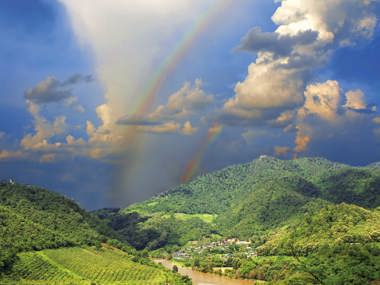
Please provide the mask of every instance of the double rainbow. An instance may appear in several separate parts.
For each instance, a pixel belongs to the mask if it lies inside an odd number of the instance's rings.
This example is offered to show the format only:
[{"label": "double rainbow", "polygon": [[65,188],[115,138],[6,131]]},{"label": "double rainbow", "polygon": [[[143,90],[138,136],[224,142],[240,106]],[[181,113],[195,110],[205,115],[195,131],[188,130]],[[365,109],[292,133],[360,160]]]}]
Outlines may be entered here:
[{"label": "double rainbow", "polygon": [[[217,0],[201,15],[190,30],[186,33],[183,36],[173,50],[159,66],[144,90],[142,94],[141,99],[136,105],[131,113],[133,118],[144,117],[151,109],[154,103],[157,94],[165,81],[205,30],[221,15],[223,11],[227,10],[228,6],[233,3],[233,0]],[[194,159],[190,161],[182,178],[183,181],[191,178],[199,167],[203,155],[207,147],[220,132],[222,127],[220,126],[215,128],[215,126],[210,129],[206,138],[199,147]],[[130,158],[132,161],[126,162],[128,165],[126,174],[132,173],[138,167],[135,160],[138,159],[138,152],[142,150],[143,143],[136,144],[135,142],[138,132],[138,126],[129,126],[125,136],[130,144],[137,148],[135,150]]]},{"label": "double rainbow", "polygon": [[187,164],[185,168],[185,170],[182,176],[181,177],[181,182],[184,183],[189,181],[199,169],[202,159],[209,145],[211,145],[221,133],[224,126],[218,123],[215,123],[215,124],[211,126],[198,147],[193,157]]},{"label": "double rainbow", "polygon": [[141,97],[141,102],[138,103],[133,114],[137,116],[146,114],[152,106],[157,93],[162,85],[175,68],[200,36],[217,18],[232,2],[232,0],[217,0],[209,9],[205,10],[193,27],[186,33],[183,36],[173,50],[160,65],[149,82]]}]

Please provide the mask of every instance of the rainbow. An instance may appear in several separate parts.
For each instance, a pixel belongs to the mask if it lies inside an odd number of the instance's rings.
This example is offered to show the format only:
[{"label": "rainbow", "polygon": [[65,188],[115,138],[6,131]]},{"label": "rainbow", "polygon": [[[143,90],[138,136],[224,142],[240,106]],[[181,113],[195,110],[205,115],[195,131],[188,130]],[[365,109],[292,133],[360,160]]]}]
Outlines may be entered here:
[{"label": "rainbow", "polygon": [[211,126],[199,145],[196,151],[194,156],[187,164],[185,168],[185,170],[182,176],[181,177],[181,182],[184,183],[188,181],[192,178],[199,168],[200,165],[203,157],[209,145],[211,145],[221,133],[224,126],[218,123],[215,123],[215,124]]},{"label": "rainbow", "polygon": [[141,97],[141,101],[137,105],[134,112],[131,112],[136,116],[143,115],[150,110],[154,102],[157,93],[164,82],[186,54],[202,33],[221,13],[226,10],[229,4],[232,3],[232,0],[217,0],[215,4],[214,4],[199,17],[195,25],[186,33],[184,35],[173,50],[159,66],[149,82]]},{"label": "rainbow", "polygon": [[[156,96],[162,85],[182,59],[187,53],[200,36],[218,17],[223,11],[227,10],[228,6],[233,3],[233,0],[218,0],[204,11],[204,12],[198,19],[193,27],[186,33],[183,36],[168,56],[162,62],[156,70],[143,91],[139,101],[132,109],[131,116],[134,117],[143,117],[150,111],[154,103]],[[126,138],[129,145],[132,145],[136,148],[133,153],[132,163],[129,159],[128,162],[128,166],[126,169],[126,177],[136,169],[139,165],[135,161],[139,152],[142,151],[143,143],[136,143],[137,135],[139,132],[139,126],[129,126],[126,130],[125,138]],[[194,173],[196,170],[194,167]]]}]

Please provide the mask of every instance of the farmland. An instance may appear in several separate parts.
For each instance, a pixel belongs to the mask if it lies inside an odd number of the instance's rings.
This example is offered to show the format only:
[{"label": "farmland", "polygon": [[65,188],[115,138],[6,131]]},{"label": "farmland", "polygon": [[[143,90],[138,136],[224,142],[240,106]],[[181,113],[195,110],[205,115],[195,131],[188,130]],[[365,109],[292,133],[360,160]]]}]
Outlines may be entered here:
[{"label": "farmland", "polygon": [[[78,284],[143,284],[141,283],[154,285],[165,284],[182,284],[179,278],[175,277],[160,266],[151,264],[147,265],[132,261],[133,257],[117,249],[103,247],[99,249],[89,247],[85,248],[73,247],[75,248],[67,248],[37,251],[20,253],[18,261],[13,266],[12,270],[2,282],[6,284],[15,284],[16,279],[18,284],[55,284],[59,285]],[[7,279],[12,280],[7,283]]]}]

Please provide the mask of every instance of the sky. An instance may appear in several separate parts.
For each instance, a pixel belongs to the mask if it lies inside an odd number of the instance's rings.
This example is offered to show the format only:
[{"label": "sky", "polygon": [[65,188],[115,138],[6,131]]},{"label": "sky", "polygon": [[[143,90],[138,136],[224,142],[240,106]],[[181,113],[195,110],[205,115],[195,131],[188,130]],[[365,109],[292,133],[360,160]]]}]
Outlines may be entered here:
[{"label": "sky", "polygon": [[248,162],[263,154],[285,159],[309,156],[318,156],[353,165],[364,165],[380,160],[380,97],[380,31],[379,26],[380,2],[376,0],[286,0],[278,1],[256,0],[42,0],[2,0],[0,4],[0,166],[0,178],[41,186],[68,196],[87,209],[106,207],[123,207],[185,182],[200,174],[233,164]]}]

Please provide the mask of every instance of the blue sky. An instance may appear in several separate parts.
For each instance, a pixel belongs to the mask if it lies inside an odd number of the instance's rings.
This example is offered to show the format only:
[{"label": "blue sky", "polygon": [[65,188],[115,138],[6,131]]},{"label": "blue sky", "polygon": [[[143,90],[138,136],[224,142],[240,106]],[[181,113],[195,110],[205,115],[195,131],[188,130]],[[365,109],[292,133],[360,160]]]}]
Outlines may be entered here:
[{"label": "blue sky", "polygon": [[[261,0],[217,0],[197,1],[143,0],[139,1],[69,0],[54,1],[40,0],[6,0],[0,2],[0,35],[3,40],[0,46],[0,171],[2,178],[14,178],[21,182],[40,185],[72,197],[82,205],[90,209],[108,206],[123,206],[144,199],[178,184],[191,163],[199,158],[192,170],[193,175],[220,168],[230,164],[250,161],[263,154],[289,159],[302,156],[318,156],[355,165],[361,165],[379,161],[380,119],[378,111],[380,84],[380,68],[377,62],[380,57],[379,3],[375,1],[325,1],[315,0],[274,2]],[[154,92],[146,92],[160,77],[164,78]],[[207,133],[216,139],[207,141]],[[165,69],[165,61],[172,67]],[[155,97],[149,102],[148,94]],[[187,38],[189,44],[181,45]]]}]

